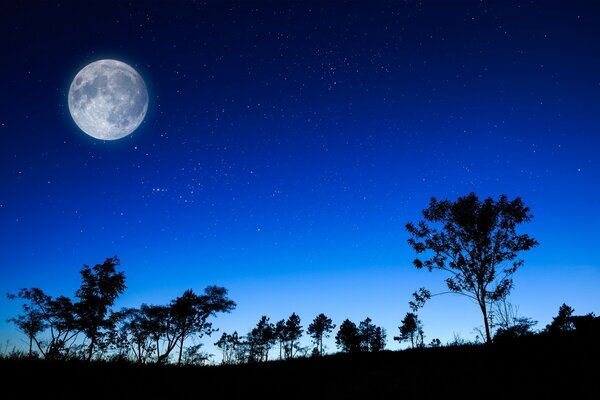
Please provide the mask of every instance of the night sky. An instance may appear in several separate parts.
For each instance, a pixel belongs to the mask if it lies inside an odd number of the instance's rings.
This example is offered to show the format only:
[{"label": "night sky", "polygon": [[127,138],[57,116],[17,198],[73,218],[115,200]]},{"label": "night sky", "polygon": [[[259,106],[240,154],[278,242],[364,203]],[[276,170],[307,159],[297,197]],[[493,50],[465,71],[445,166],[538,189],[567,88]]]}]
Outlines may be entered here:
[{"label": "night sky", "polygon": [[[533,212],[534,220],[521,228],[541,242],[534,250],[524,253],[525,266],[517,272],[511,301],[542,329],[565,301],[579,314],[600,311],[599,213],[600,150],[600,2],[367,2],[179,3],[142,1],[131,4],[2,2],[0,12],[0,339],[17,345],[26,340],[5,320],[19,312],[19,304],[3,297],[24,287],[40,287],[52,295],[73,295],[79,284],[79,268],[118,254],[129,285],[116,307],[167,303],[190,287],[199,292],[209,284],[224,285],[239,307],[213,321],[221,331],[247,333],[264,313],[274,321],[298,312],[305,328],[318,313],[326,313],[338,326],[345,317],[357,322],[368,316],[388,331],[388,349],[402,347],[392,341],[414,290],[424,285],[434,292],[444,290],[444,273],[414,269],[405,224],[417,220],[431,197],[455,199],[472,191],[481,196],[520,196]],[[133,134],[117,141],[101,141],[84,134],[73,122],[66,102],[73,76],[87,64],[108,57],[133,65],[147,83],[150,101],[145,121]],[[438,336],[445,343],[457,333],[468,339],[482,323],[478,307],[461,297],[434,297],[421,312],[427,342]]]}]

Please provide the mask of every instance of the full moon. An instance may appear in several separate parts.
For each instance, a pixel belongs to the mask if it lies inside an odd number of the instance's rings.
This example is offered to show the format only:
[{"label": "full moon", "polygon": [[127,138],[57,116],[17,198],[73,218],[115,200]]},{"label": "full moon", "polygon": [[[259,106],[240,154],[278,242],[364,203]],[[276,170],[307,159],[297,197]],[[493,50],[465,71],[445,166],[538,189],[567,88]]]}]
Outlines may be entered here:
[{"label": "full moon", "polygon": [[77,126],[87,134],[97,139],[106,140],[116,140],[131,134],[142,122],[146,114],[148,106],[148,94],[145,83],[139,73],[127,64],[116,60],[105,59],[91,63],[78,72],[70,86],[68,97],[69,111]]}]

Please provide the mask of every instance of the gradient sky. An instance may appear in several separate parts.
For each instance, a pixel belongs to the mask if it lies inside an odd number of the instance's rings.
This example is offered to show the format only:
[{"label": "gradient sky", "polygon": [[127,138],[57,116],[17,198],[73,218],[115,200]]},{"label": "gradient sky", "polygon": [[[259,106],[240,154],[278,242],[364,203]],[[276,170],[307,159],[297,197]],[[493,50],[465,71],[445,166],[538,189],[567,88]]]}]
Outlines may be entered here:
[{"label": "gradient sky", "polygon": [[[404,224],[418,219],[432,196],[453,199],[473,191],[482,196],[520,196],[533,212],[534,220],[522,228],[541,243],[525,255],[525,265],[516,275],[512,301],[542,329],[565,301],[581,314],[600,310],[599,216],[600,84],[600,3],[596,2],[397,2],[207,3],[47,3],[3,2],[0,9],[0,294],[38,286],[53,295],[73,295],[79,284],[79,268],[118,254],[129,285],[117,306],[166,303],[190,287],[200,291],[210,283],[226,286],[239,308],[213,322],[221,330],[246,333],[264,313],[274,321],[298,312],[305,328],[313,317],[323,311],[339,325],[345,317],[357,322],[368,316],[388,331],[388,349],[401,347],[391,339],[408,308],[411,293],[420,286],[442,291],[444,274],[415,270]],[[67,92],[74,75],[89,62],[104,58],[118,59],[131,65],[143,76],[150,93],[149,111],[143,124],[130,137],[105,143],[80,132],[67,110]],[[468,339],[482,322],[477,307],[465,299],[448,296],[433,299],[421,312],[428,343],[435,336],[446,342],[456,333]],[[0,301],[0,339],[15,344],[24,341],[5,320],[18,312],[19,305],[2,297]]]}]

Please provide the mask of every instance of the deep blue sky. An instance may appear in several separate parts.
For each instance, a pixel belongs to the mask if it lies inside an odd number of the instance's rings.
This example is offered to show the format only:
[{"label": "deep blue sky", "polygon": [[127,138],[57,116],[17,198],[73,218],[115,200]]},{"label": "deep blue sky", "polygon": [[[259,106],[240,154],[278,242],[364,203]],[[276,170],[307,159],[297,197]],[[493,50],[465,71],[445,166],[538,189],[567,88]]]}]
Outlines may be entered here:
[{"label": "deep blue sky", "polygon": [[[226,285],[239,308],[214,322],[221,330],[247,332],[263,313],[276,320],[297,312],[305,324],[322,311],[339,324],[346,316],[357,322],[368,316],[388,330],[390,348],[413,291],[423,285],[434,291],[443,289],[443,274],[415,270],[410,264],[415,255],[406,242],[405,222],[417,219],[431,196],[454,199],[473,191],[480,196],[520,196],[531,208],[535,219],[522,229],[537,238],[541,245],[525,255],[526,264],[517,274],[512,301],[543,327],[565,301],[580,314],[600,310],[600,264],[598,260],[600,112],[600,4],[595,2],[437,2],[270,3],[250,4],[137,2],[112,6],[106,3],[4,4],[0,5],[0,294],[35,285],[54,295],[75,293],[82,263],[95,264],[114,254],[120,256],[129,286],[118,306],[168,302],[189,287],[199,290],[210,284]],[[67,92],[74,75],[86,64],[102,58],[116,58],[135,67],[149,87],[150,105],[144,124],[129,137],[113,142],[96,141],[79,130],[68,113]],[[477,307],[462,298],[445,297],[432,300],[421,313],[428,341],[433,338],[472,337],[473,327],[481,325]],[[18,305],[3,298],[0,302],[0,339],[20,340],[6,320],[18,311]]]}]

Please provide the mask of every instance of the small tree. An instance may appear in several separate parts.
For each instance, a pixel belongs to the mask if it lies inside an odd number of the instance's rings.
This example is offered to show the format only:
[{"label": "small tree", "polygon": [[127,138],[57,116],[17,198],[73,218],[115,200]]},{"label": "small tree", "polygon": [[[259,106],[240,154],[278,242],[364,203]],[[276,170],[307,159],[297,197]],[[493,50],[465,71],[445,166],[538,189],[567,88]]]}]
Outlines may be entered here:
[{"label": "small tree", "polygon": [[199,366],[204,365],[211,356],[210,354],[201,351],[202,343],[197,343],[199,344],[192,345],[185,348],[182,359],[181,364],[186,365],[190,365]]},{"label": "small tree", "polygon": [[[79,324],[76,318],[75,308],[71,300],[64,296],[53,298],[38,288],[24,289],[20,290],[18,294],[9,294],[8,299],[19,299],[24,301],[22,308],[25,313],[9,320],[27,335],[31,346],[34,342],[37,348],[43,357],[47,359],[63,359],[69,357],[72,348],[75,344],[79,330]],[[47,331],[47,340],[40,336]]]},{"label": "small tree", "polygon": [[340,348],[342,352],[351,353],[356,352],[360,350],[360,341],[358,329],[355,323],[346,318],[341,324],[337,333],[335,337],[336,345]]},{"label": "small tree", "polygon": [[[132,308],[126,308],[111,315],[112,323],[114,330],[112,333],[112,342],[117,351],[124,356],[132,354],[134,360],[138,363],[145,363],[150,360],[152,353],[156,351],[156,346],[152,338],[152,331],[147,316],[142,309]],[[148,307],[144,305],[143,308]]]},{"label": "small tree", "polygon": [[149,336],[154,345],[154,348],[156,352],[156,362],[159,363],[165,362],[168,358],[168,353],[165,357],[161,351],[161,342],[167,342],[167,348],[171,347],[176,338],[174,329],[170,321],[170,311],[168,306],[160,305],[152,305],[142,304],[140,311],[143,317],[144,323],[144,329],[147,330]]},{"label": "small tree", "polygon": [[224,332],[221,337],[214,345],[221,349],[223,357],[222,360],[222,364],[229,364],[233,363],[236,354],[238,350],[238,346],[240,345],[240,339],[236,330],[233,334],[228,334]]},{"label": "small tree", "polygon": [[268,354],[276,339],[274,333],[274,325],[269,322],[269,318],[266,316],[262,316],[254,329],[247,335],[247,339],[250,349],[250,361],[268,361]]},{"label": "small tree", "polygon": [[513,340],[520,337],[532,334],[531,328],[538,323],[530,318],[518,316],[518,307],[515,306],[505,297],[493,303],[491,312],[490,314],[491,328],[495,329],[494,338],[494,342]]},{"label": "small tree", "polygon": [[510,201],[503,194],[497,202],[490,198],[481,201],[472,193],[467,196],[458,198],[455,202],[432,198],[428,208],[423,211],[424,219],[416,224],[409,223],[405,226],[411,236],[408,242],[418,255],[430,251],[429,256],[424,259],[416,258],[413,263],[417,268],[438,269],[450,274],[446,281],[450,293],[460,294],[473,299],[479,305],[484,321],[486,341],[491,343],[491,337],[488,316],[490,302],[496,301],[509,294],[513,284],[512,276],[525,262],[517,257],[519,253],[533,248],[538,242],[526,234],[517,234],[516,227],[522,223],[530,221],[532,217],[529,208],[525,206],[520,198]]},{"label": "small tree", "polygon": [[326,315],[322,313],[315,317],[315,319],[309,325],[307,329],[307,333],[312,337],[314,343],[317,350],[317,355],[323,355],[323,338],[328,337],[331,332],[335,329],[335,324],[333,324],[331,319],[326,316]]},{"label": "small tree", "polygon": [[574,310],[573,308],[563,303],[560,307],[557,315],[550,324],[546,326],[546,331],[550,333],[555,333],[566,332],[571,331],[575,329],[572,319]]},{"label": "small tree", "polygon": [[386,333],[384,329],[373,324],[371,319],[368,316],[365,320],[360,323],[358,327],[358,331],[359,345],[360,351],[371,352],[376,352],[381,350],[385,347]]},{"label": "small tree", "polygon": [[400,342],[405,341],[409,341],[411,345],[411,348],[419,347],[423,347],[424,343],[424,333],[422,328],[422,324],[418,317],[415,313],[408,312],[402,321],[402,325],[399,327],[400,335],[395,337],[393,339]]},{"label": "small tree", "polygon": [[[23,306],[24,313],[14,318],[8,319],[8,322],[12,322],[17,328],[19,330],[27,336],[29,344],[28,349],[28,357],[32,359],[33,353],[33,345],[34,341],[38,347],[40,347],[38,335],[48,328],[48,323],[45,321],[43,313],[26,303]],[[12,294],[7,296],[12,299]]]}]

